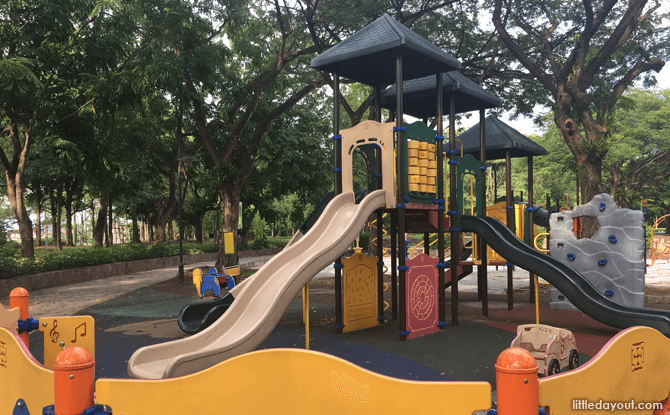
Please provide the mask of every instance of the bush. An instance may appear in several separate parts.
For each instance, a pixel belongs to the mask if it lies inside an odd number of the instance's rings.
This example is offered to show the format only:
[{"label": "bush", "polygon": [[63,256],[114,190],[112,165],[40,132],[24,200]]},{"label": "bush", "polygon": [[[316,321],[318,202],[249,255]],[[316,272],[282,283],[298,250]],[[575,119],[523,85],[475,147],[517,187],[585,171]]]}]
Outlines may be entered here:
[{"label": "bush", "polygon": [[[369,234],[370,233],[365,231],[361,231],[359,235],[359,245],[362,249],[367,250],[370,238]],[[355,245],[355,241],[353,245],[354,247]]]},{"label": "bush", "polygon": [[[22,275],[27,275],[45,272],[106,264],[164,257],[175,256],[179,254],[179,244],[159,243],[154,245],[138,244],[115,245],[111,247],[102,247],[98,248],[84,247],[66,248],[61,251],[53,250],[36,250],[36,259],[20,258],[20,251],[14,248],[9,244],[0,247],[0,279],[10,278]],[[212,242],[207,242],[200,244],[190,243],[184,244],[183,254],[218,252],[218,245]]]}]

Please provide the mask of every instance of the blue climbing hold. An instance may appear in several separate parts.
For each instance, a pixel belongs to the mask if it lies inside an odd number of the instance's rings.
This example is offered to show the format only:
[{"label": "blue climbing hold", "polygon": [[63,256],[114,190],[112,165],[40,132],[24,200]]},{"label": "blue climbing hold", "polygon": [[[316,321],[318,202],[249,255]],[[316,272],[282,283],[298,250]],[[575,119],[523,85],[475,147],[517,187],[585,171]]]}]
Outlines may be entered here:
[{"label": "blue climbing hold", "polygon": [[606,208],[606,204],[601,202],[599,205],[599,209],[602,213],[603,210],[604,212]]},{"label": "blue climbing hold", "polygon": [[567,253],[567,258],[572,261],[573,261],[577,258],[576,257],[574,254],[570,253],[568,255]]},{"label": "blue climbing hold", "polygon": [[613,296],[614,294],[615,293],[611,290],[606,290],[605,293],[605,295],[609,296]]},{"label": "blue climbing hold", "polygon": [[609,238],[609,242],[613,243],[617,243],[617,239],[615,235],[610,235]]},{"label": "blue climbing hold", "polygon": [[606,260],[608,259],[602,259],[598,261],[598,265],[602,266],[606,265],[608,261]]}]

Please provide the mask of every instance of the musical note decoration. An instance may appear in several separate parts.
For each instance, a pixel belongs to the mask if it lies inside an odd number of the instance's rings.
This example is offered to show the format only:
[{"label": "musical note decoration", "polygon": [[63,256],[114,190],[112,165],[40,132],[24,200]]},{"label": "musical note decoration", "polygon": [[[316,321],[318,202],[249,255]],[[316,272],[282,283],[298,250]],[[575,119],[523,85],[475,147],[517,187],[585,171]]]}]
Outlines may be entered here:
[{"label": "musical note decoration", "polygon": [[60,336],[60,334],[56,329],[58,326],[58,320],[54,319],[53,323],[53,327],[50,331],[49,334],[52,340],[50,341],[53,343],[57,343]]},{"label": "musical note decoration", "polygon": [[70,341],[72,342],[70,343],[76,343],[77,339],[77,332],[82,326],[83,328],[83,334],[80,334],[80,337],[85,337],[86,335],[86,322],[84,322],[75,328],[74,339]]}]

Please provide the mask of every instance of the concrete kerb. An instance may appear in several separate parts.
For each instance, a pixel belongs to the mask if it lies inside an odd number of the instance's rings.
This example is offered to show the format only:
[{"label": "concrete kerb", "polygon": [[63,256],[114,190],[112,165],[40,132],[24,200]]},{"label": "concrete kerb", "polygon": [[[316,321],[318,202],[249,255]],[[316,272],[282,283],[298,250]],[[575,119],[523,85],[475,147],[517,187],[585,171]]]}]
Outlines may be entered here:
[{"label": "concrete kerb", "polygon": [[[144,260],[113,263],[72,269],[54,271],[43,273],[23,276],[11,279],[0,279],[0,297],[7,297],[13,288],[22,287],[30,291],[100,279],[113,276],[128,274],[156,269],[175,267],[179,265],[179,256],[156,258]],[[183,255],[183,261],[185,265],[204,262],[211,262],[216,261],[217,253],[207,253],[203,254]],[[241,251],[238,256],[242,258],[265,255],[273,255],[281,251],[281,248],[250,251]]]}]

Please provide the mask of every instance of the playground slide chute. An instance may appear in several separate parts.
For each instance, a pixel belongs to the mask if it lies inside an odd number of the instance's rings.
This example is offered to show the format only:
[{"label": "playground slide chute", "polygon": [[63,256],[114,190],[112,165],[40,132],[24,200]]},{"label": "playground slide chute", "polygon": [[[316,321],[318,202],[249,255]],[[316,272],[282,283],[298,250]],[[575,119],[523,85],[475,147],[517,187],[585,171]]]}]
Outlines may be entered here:
[{"label": "playground slide chute", "polygon": [[133,354],[128,364],[128,372],[131,377],[150,379],[157,379],[188,375],[205,369],[229,358],[254,350],[270,334],[297,293],[317,273],[340,256],[355,239],[370,214],[386,205],[385,190],[377,190],[365,197],[360,204],[355,204],[354,193],[346,193],[336,196],[328,205],[310,231],[298,241],[267,262],[235,295],[235,300],[223,316],[205,330],[188,338],[141,348]]},{"label": "playground slide chute", "polygon": [[613,302],[595,288],[591,283],[578,273],[556,259],[535,250],[521,241],[502,223],[491,217],[477,217],[465,215],[462,218],[462,230],[474,232],[485,239],[488,245],[512,263],[538,275],[553,285],[560,291],[579,309],[593,318],[605,324],[618,328],[626,328],[636,326],[645,326],[653,328],[666,335],[670,335],[670,312],[664,310],[630,307]]},{"label": "playground slide chute", "polygon": [[234,296],[230,291],[223,296],[212,301],[201,303],[190,304],[183,307],[178,316],[178,324],[181,330],[187,334],[194,334],[205,329],[216,321],[232,304]]}]

